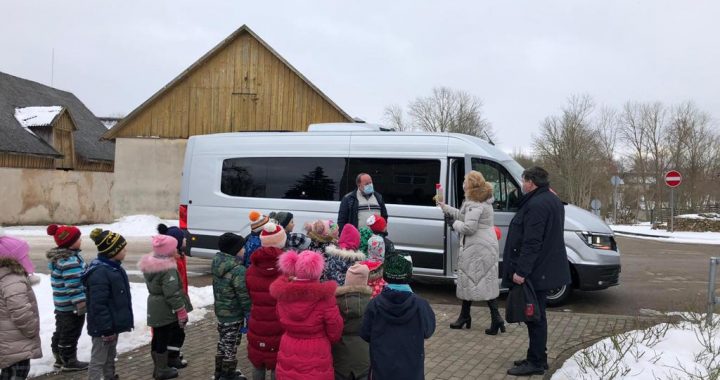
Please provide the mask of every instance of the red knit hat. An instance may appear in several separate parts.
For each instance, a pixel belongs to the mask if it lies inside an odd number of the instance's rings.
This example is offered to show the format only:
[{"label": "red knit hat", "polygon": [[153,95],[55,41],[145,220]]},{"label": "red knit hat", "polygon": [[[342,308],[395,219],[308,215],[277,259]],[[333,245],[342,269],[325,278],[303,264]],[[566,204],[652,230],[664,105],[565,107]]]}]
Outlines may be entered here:
[{"label": "red knit hat", "polygon": [[81,236],[81,232],[78,228],[73,226],[69,226],[52,224],[47,227],[47,234],[53,237],[56,243],[59,248],[68,248],[74,244]]},{"label": "red knit hat", "polygon": [[380,215],[376,214],[370,216],[366,221],[366,225],[375,233],[381,233],[385,231],[387,224],[385,219]]}]

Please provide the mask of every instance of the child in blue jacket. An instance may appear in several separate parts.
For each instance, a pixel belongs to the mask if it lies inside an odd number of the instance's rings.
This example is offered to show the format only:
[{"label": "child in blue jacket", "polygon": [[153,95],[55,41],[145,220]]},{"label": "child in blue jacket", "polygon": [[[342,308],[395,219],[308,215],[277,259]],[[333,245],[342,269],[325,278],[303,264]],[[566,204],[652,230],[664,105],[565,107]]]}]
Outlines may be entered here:
[{"label": "child in blue jacket", "polygon": [[64,371],[76,371],[88,369],[88,362],[77,361],[77,346],[85,321],[86,303],[85,290],[80,278],[87,267],[80,251],[81,243],[81,231],[75,226],[59,226],[54,224],[47,227],[47,234],[53,237],[58,247],[49,250],[46,255],[50,272],[55,310],[55,330],[51,339],[51,348],[55,359],[54,368]]}]

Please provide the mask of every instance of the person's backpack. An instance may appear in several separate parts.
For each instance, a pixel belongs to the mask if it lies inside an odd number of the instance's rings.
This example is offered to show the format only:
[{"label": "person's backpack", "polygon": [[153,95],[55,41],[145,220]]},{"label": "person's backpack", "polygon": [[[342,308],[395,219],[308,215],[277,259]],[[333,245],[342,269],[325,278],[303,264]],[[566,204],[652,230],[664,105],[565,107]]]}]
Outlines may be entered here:
[{"label": "person's backpack", "polygon": [[509,323],[536,322],[540,320],[540,312],[535,291],[530,281],[527,278],[522,285],[514,284],[509,291],[506,302],[506,321]]}]

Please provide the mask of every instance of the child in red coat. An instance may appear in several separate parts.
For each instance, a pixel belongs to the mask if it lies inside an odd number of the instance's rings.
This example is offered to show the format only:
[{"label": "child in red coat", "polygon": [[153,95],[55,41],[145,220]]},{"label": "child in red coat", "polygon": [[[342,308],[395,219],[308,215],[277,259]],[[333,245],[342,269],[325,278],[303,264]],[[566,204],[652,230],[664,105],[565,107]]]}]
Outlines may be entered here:
[{"label": "child in red coat", "polygon": [[270,294],[270,286],[281,274],[277,267],[278,259],[283,252],[287,236],[281,226],[269,222],[264,225],[263,230],[260,234],[261,246],[250,256],[251,264],[246,273],[246,283],[252,304],[248,326],[247,345],[248,357],[254,368],[253,379],[264,379],[267,370],[271,372],[270,377],[274,378],[277,358],[280,341],[283,331],[276,310],[276,301]]},{"label": "child in red coat", "polygon": [[319,282],[324,266],[324,259],[319,253],[312,251],[304,251],[300,254],[290,251],[281,256],[279,261],[280,269],[291,278],[277,279],[270,287],[270,293],[277,301],[277,310],[282,326],[285,331],[282,337],[277,362],[277,375],[278,379],[301,380],[305,379],[322,380],[331,380],[335,379],[331,344],[340,340],[343,329],[343,320],[336,303],[335,294],[337,284],[333,281]]}]

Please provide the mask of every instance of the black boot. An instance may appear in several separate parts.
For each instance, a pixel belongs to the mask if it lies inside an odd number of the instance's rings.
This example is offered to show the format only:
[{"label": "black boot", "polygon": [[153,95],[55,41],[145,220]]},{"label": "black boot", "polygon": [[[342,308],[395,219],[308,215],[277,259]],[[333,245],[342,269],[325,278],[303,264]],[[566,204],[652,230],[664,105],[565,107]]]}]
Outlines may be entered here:
[{"label": "black boot", "polygon": [[187,366],[187,361],[183,359],[182,358],[179,351],[168,351],[168,366],[174,368],[179,369],[186,368]]},{"label": "black boot", "polygon": [[151,353],[155,365],[154,366],[153,377],[157,380],[163,380],[170,379],[178,377],[178,373],[177,369],[168,366],[168,352],[158,353],[153,351]]},{"label": "black boot", "polygon": [[504,321],[501,316],[498,307],[498,302],[496,298],[492,300],[488,300],[487,303],[490,310],[491,318],[491,324],[490,328],[486,329],[485,332],[488,335],[497,335],[499,331],[506,332]]},{"label": "black boot", "polygon": [[472,301],[463,300],[461,310],[460,316],[458,318],[454,323],[450,324],[450,329],[462,329],[464,325],[469,329],[471,328],[471,319],[470,310]]},{"label": "black boot", "polygon": [[78,371],[87,370],[89,363],[87,362],[78,361],[76,356],[77,352],[75,347],[61,347],[59,350],[59,354],[62,361],[62,366],[61,371],[66,372]]},{"label": "black boot", "polygon": [[57,370],[61,370],[63,365],[63,363],[60,355],[58,351],[52,351],[55,361],[53,365],[53,368]]},{"label": "black boot", "polygon": [[248,380],[241,372],[236,370],[237,366],[237,360],[223,360],[221,366],[221,373],[220,380]]},{"label": "black boot", "polygon": [[223,356],[221,355],[216,355],[215,358],[215,366],[214,377],[212,377],[216,380],[220,379],[222,372],[222,368]]}]

